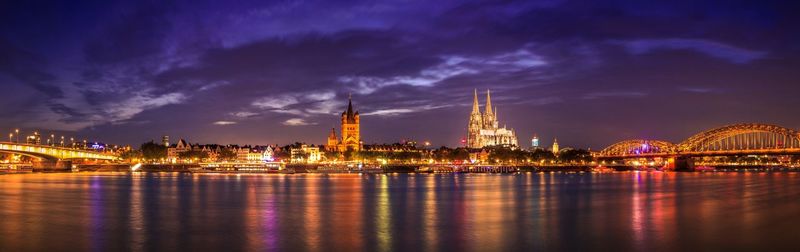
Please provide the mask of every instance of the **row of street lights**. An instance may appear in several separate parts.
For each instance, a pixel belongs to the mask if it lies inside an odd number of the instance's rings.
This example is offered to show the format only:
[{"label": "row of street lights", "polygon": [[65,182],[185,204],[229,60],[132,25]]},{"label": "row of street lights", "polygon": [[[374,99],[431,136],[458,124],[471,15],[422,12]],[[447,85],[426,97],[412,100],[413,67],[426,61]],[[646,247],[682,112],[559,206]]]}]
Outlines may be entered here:
[{"label": "row of street lights", "polygon": [[[49,146],[55,146],[66,147],[66,140],[65,136],[60,136],[60,140],[57,146],[55,134],[51,134],[47,140],[46,144]],[[20,134],[19,129],[15,129],[13,132],[9,133],[9,142],[21,143],[19,138]],[[41,144],[41,140],[38,131],[34,131],[34,135],[27,138],[32,138],[34,139],[32,144]],[[75,147],[75,140],[74,136],[69,138],[70,143],[70,147]],[[88,142],[85,138],[83,141],[84,148]]]}]

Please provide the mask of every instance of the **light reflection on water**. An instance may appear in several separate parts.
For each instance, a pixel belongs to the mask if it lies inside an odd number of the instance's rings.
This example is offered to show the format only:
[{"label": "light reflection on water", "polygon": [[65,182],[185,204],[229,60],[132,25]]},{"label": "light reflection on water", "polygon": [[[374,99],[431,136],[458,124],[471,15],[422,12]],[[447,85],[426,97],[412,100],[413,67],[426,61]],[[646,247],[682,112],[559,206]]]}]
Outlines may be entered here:
[{"label": "light reflection on water", "polygon": [[0,176],[0,251],[38,250],[42,251],[87,250],[101,251],[148,250],[224,251],[231,250],[381,251],[388,250],[424,251],[609,250],[786,250],[793,250],[800,235],[800,177],[795,173],[682,173],[552,174],[338,175],[197,175],[164,173],[146,174],[83,173],[79,174],[33,174]]}]

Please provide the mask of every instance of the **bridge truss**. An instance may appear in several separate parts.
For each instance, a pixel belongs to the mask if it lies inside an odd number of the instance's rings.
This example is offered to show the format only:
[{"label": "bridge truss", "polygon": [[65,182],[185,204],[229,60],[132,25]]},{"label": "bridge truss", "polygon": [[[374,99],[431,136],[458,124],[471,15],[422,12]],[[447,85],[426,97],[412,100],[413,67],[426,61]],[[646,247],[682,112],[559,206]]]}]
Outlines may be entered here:
[{"label": "bridge truss", "polygon": [[770,154],[800,154],[800,131],[769,124],[750,124],[735,124],[713,129],[699,133],[678,144],[657,140],[628,140],[616,143],[606,148],[599,153],[598,157],[644,157],[685,155],[694,156],[735,155]]}]

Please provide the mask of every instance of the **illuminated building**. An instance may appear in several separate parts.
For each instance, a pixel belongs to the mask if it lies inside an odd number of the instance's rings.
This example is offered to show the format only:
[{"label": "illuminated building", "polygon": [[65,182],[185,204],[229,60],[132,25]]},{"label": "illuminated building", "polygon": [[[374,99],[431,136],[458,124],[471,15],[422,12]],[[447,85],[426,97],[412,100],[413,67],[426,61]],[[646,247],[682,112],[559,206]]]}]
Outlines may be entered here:
[{"label": "illuminated building", "polygon": [[162,137],[162,143],[165,147],[169,147],[170,145],[169,140],[169,136],[165,135],[163,136]]},{"label": "illuminated building", "polygon": [[531,141],[531,147],[534,148],[534,149],[539,147],[540,146],[539,139],[537,135],[534,135]]},{"label": "illuminated building", "polygon": [[26,139],[26,143],[29,144],[40,145],[41,143],[41,137],[38,132],[34,132],[34,135],[28,136]]},{"label": "illuminated building", "polygon": [[179,155],[184,152],[191,151],[192,148],[190,144],[183,139],[180,139],[177,144],[173,147],[168,147],[167,150],[167,159],[174,163],[175,162],[179,159]]},{"label": "illuminated building", "polygon": [[487,97],[485,109],[485,113],[480,113],[480,106],[478,102],[477,91],[475,91],[472,111],[470,117],[468,129],[467,147],[472,148],[481,148],[489,146],[508,146],[515,147],[519,145],[513,129],[507,129],[505,126],[500,128],[497,118],[497,108],[492,109],[490,91],[487,90]]},{"label": "illuminated building", "polygon": [[275,161],[274,160],[274,151],[271,146],[267,146],[267,147],[262,154],[262,161],[269,162]]},{"label": "illuminated building", "polygon": [[555,138],[554,141],[552,148],[552,152],[557,155],[559,151],[559,145],[557,141],[557,138]]},{"label": "illuminated building", "polygon": [[337,139],[335,129],[332,129],[328,137],[326,148],[329,151],[338,151],[342,152],[349,150],[360,151],[362,148],[362,143],[360,137],[360,118],[359,111],[353,111],[352,100],[348,98],[348,107],[341,115],[341,128],[342,136],[341,140]]},{"label": "illuminated building", "polygon": [[302,144],[300,148],[293,148],[291,151],[291,161],[294,163],[315,163],[320,161],[322,157],[319,147],[310,146]]}]

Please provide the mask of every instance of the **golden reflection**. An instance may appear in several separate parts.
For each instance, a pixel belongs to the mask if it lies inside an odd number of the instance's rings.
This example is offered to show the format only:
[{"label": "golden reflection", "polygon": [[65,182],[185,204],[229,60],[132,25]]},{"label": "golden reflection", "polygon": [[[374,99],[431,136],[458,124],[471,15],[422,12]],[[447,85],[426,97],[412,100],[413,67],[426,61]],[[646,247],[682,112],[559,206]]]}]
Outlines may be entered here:
[{"label": "golden reflection", "polygon": [[132,173],[128,176],[131,182],[129,204],[129,222],[128,224],[131,230],[131,242],[130,247],[136,251],[144,251],[146,223],[144,220],[144,212],[141,181],[145,175],[141,173]]},{"label": "golden reflection", "polygon": [[304,179],[306,182],[305,186],[306,190],[304,197],[304,226],[306,237],[304,237],[308,251],[318,251],[323,249],[319,246],[322,241],[322,232],[320,223],[322,222],[320,200],[323,188],[320,185],[320,181],[319,177],[315,177],[312,179]]},{"label": "golden reflection", "polygon": [[378,199],[376,203],[377,213],[376,220],[377,218],[377,223],[378,245],[379,251],[390,251],[392,242],[391,217],[392,219],[389,196],[389,177],[385,176],[378,176],[380,183],[378,193]]},{"label": "golden reflection", "polygon": [[630,192],[632,198],[631,201],[631,230],[634,236],[634,242],[637,248],[642,249],[644,238],[645,226],[644,211],[643,206],[642,208],[643,203],[641,199],[641,184],[645,182],[643,182],[642,173],[637,171],[632,173],[634,179],[631,179],[632,187],[632,192]]},{"label": "golden reflection", "polygon": [[427,251],[435,251],[438,243],[438,236],[437,229],[439,213],[437,208],[436,179],[437,179],[436,175],[424,175],[423,179],[425,180],[425,196],[423,216],[424,223],[423,224],[425,228],[424,231]]}]

